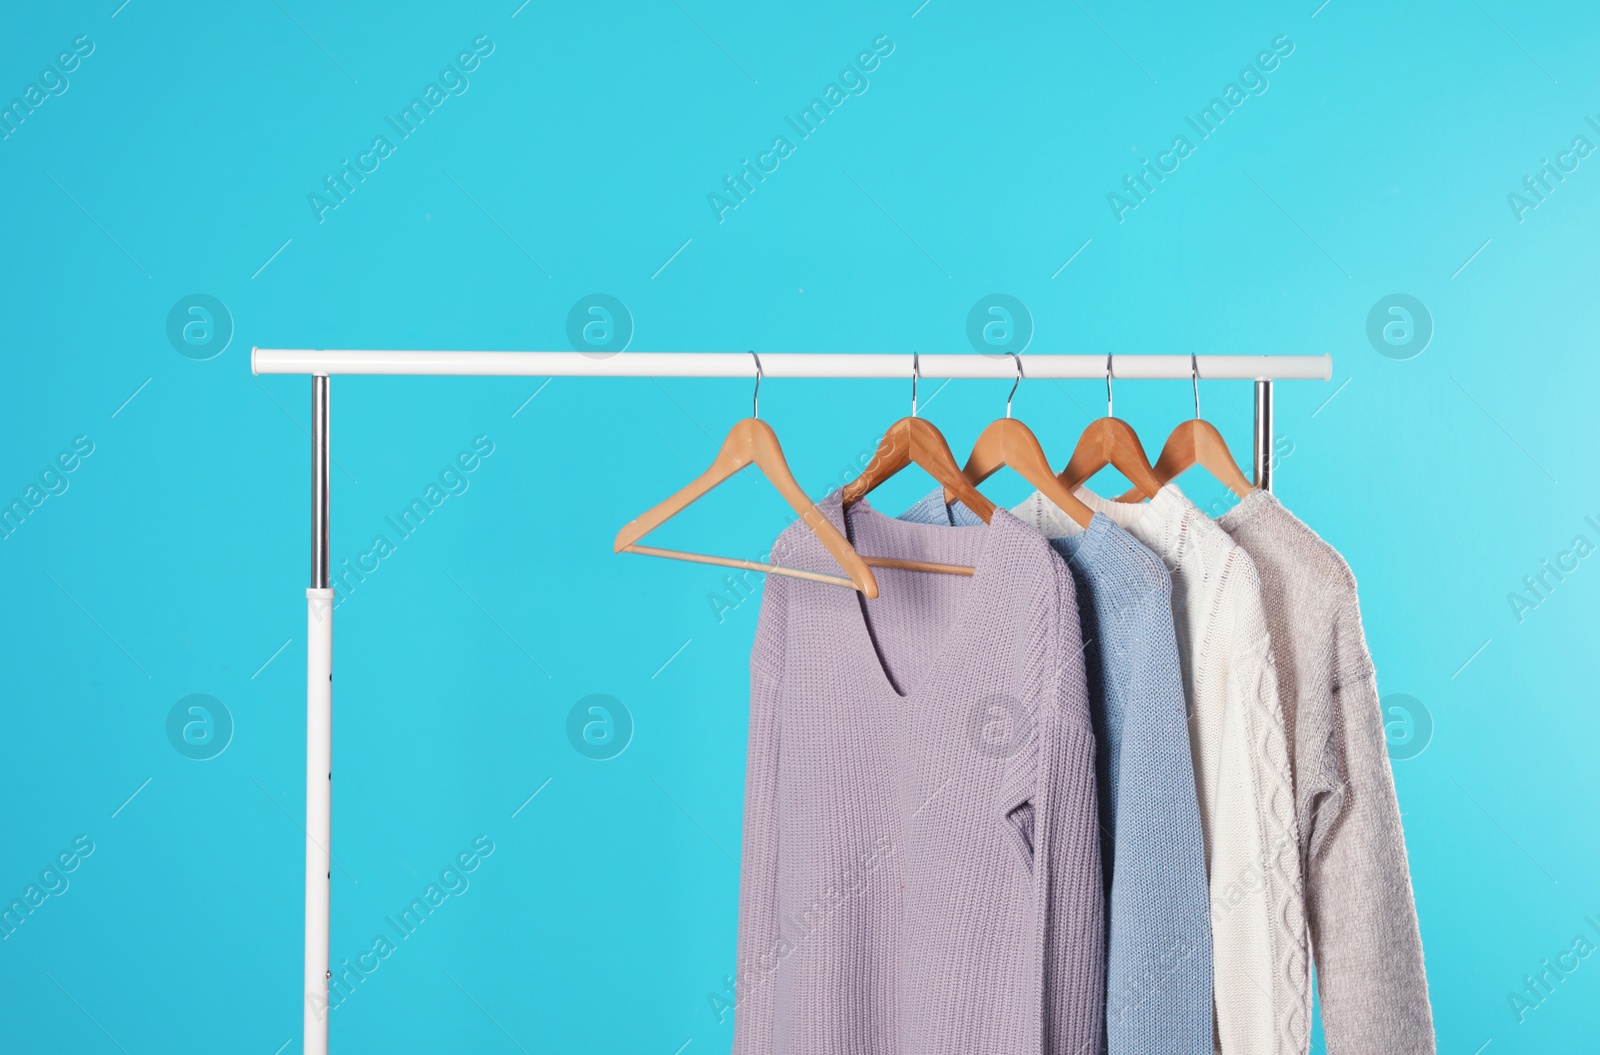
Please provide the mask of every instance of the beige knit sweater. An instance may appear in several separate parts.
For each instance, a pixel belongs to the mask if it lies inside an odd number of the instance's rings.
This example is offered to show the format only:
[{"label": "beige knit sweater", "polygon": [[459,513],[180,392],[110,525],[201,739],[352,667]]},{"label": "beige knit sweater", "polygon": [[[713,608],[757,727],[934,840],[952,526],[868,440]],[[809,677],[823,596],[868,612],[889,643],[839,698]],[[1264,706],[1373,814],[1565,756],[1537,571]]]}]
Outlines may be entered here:
[{"label": "beige knit sweater", "polygon": [[[1191,723],[1191,743],[1210,882],[1217,1048],[1225,1055],[1295,1055],[1309,1044],[1310,988],[1298,836],[1287,739],[1258,571],[1244,550],[1170,484],[1146,504],[1109,502],[1081,488],[1078,497],[1120,524],[1167,564],[1172,575],[1173,605]],[[1034,526],[1048,535],[1071,533],[1077,526],[1045,503],[1033,503]]]},{"label": "beige knit sweater", "polygon": [[1435,1042],[1421,945],[1395,788],[1386,750],[1382,713],[1359,613],[1355,580],[1341,556],[1267,493],[1255,491],[1218,522],[1252,557],[1261,577],[1292,751],[1309,920],[1328,1055],[1435,1055]]}]

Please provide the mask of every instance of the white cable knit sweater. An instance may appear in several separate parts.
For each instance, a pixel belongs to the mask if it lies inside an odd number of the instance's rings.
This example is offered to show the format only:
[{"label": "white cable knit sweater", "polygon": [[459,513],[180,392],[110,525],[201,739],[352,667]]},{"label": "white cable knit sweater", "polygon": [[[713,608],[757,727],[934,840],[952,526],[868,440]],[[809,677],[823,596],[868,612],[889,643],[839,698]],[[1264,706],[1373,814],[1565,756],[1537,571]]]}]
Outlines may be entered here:
[{"label": "white cable knit sweater", "polygon": [[[1288,746],[1259,577],[1246,552],[1171,484],[1145,504],[1109,502],[1081,488],[1077,495],[1094,510],[1106,514],[1161,558],[1172,572],[1173,607],[1191,721],[1191,740],[1210,885],[1213,938],[1217,1050],[1227,1055],[1299,1055],[1309,1043],[1310,986],[1298,832]],[[1047,502],[1027,502],[1016,513],[1047,536],[1068,535],[1082,529]]]}]

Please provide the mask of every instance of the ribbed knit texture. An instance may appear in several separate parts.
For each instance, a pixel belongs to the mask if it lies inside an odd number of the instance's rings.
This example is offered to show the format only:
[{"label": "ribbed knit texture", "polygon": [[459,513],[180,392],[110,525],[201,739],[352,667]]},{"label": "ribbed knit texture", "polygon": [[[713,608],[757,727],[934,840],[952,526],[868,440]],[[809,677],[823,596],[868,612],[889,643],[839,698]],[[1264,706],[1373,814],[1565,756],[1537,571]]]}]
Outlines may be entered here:
[{"label": "ribbed knit texture", "polygon": [[[1295,1055],[1309,1044],[1310,984],[1296,818],[1287,740],[1259,578],[1246,552],[1170,484],[1145,504],[1109,502],[1082,488],[1076,493],[1091,508],[1112,518],[1162,559],[1172,574],[1174,614],[1190,712],[1191,741],[1210,883],[1218,1051],[1228,1055]],[[1070,535],[1082,529],[1050,503],[1032,501],[1017,508],[1047,535]]]},{"label": "ribbed knit texture", "polygon": [[[769,574],[752,656],[751,714],[741,888],[734,1050],[742,1055],[1004,1055],[1088,1052],[1097,1042],[1103,997],[1103,916],[1093,749],[1071,576],[1041,538],[1002,510],[987,528],[943,529],[892,521],[860,502],[844,521],[837,494],[819,506],[863,554],[976,566],[973,578],[875,568],[881,595],[870,603],[851,590]],[[797,522],[774,545],[775,562],[836,573],[816,537]]]},{"label": "ribbed knit texture", "polygon": [[1267,492],[1253,492],[1218,521],[1253,559],[1261,578],[1293,758],[1307,909],[1328,1055],[1434,1055],[1436,1047],[1421,944],[1399,811],[1387,752],[1380,701],[1361,623],[1354,577],[1341,556]]},{"label": "ribbed knit texture", "polygon": [[[1049,540],[1069,565],[1077,592],[1090,708],[1097,741],[1097,771],[1108,920],[1105,1048],[1110,1055],[1209,1055],[1213,1051],[1212,950],[1205,857],[1197,803],[1182,677],[1175,637],[1170,573],[1155,555],[1103,515],[1096,515],[1084,533]],[[901,520],[952,526],[982,523],[962,504],[947,505],[937,490],[902,514]],[[1048,501],[1036,493],[1019,513],[1025,523],[1044,519],[1028,504]]]}]

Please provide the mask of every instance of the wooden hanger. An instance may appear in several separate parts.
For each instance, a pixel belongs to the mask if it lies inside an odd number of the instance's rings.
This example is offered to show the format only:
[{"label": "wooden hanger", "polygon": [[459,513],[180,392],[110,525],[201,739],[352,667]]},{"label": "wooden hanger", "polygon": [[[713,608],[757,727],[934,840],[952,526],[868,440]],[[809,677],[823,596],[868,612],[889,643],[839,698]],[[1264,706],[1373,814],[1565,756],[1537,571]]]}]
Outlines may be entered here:
[{"label": "wooden hanger", "polygon": [[[1010,467],[1081,526],[1087,528],[1094,512],[1057,479],[1035,435],[1025,424],[1011,417],[1011,402],[1023,376],[1020,356],[1012,352],[1016,364],[1017,379],[1007,399],[1006,415],[987,426],[976,442],[961,475],[972,485],[980,484],[1003,467]],[[944,494],[947,504],[956,498],[948,488]]]},{"label": "wooden hanger", "polygon": [[[773,428],[758,418],[758,401],[753,397],[753,417],[739,421],[731,429],[712,465],[693,482],[622,527],[614,541],[614,552],[626,552],[777,574],[856,589],[870,599],[878,597],[878,586],[867,562],[809,499],[790,471]],[[758,562],[638,545],[639,540],[742,469],[754,464],[782,495],[837,562],[847,577]],[[761,373],[758,357],[756,391],[758,396]]]},{"label": "wooden hanger", "polygon": [[1059,482],[1069,490],[1077,488],[1108,465],[1117,469],[1134,484],[1136,490],[1146,497],[1153,497],[1162,487],[1135,432],[1127,423],[1113,416],[1112,391],[1112,357],[1107,355],[1106,379],[1108,407],[1106,417],[1092,422],[1083,432],[1067,465],[1058,476]]},{"label": "wooden hanger", "polygon": [[[1255,487],[1235,462],[1218,428],[1200,417],[1196,356],[1191,354],[1191,377],[1194,388],[1195,418],[1178,425],[1168,437],[1153,471],[1159,484],[1164,486],[1192,467],[1199,466],[1208,471],[1238,497],[1243,498]],[[1138,501],[1145,495],[1135,487],[1118,498],[1122,502]]]},{"label": "wooden hanger", "polygon": [[[847,509],[883,483],[911,464],[920,466],[945,488],[945,492],[963,503],[987,524],[995,512],[994,504],[981,495],[962,473],[951,453],[947,442],[938,429],[925,419],[916,416],[916,386],[920,371],[918,355],[914,352],[912,415],[896,422],[886,431],[871,461],[859,475],[842,489],[843,508]],[[966,575],[975,573],[972,567],[867,557],[866,562],[871,566]]]}]

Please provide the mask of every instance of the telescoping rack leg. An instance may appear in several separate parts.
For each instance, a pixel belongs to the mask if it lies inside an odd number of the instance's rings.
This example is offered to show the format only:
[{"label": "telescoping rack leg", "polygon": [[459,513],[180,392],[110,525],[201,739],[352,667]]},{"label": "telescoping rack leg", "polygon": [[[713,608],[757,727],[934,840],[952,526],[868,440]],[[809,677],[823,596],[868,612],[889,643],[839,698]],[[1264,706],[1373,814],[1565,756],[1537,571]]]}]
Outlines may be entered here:
[{"label": "telescoping rack leg", "polygon": [[1256,379],[1255,385],[1254,454],[1254,482],[1259,489],[1271,492],[1273,467],[1272,459],[1273,427],[1273,381],[1269,379]]},{"label": "telescoping rack leg", "polygon": [[329,588],[329,376],[313,376],[312,543],[312,586],[306,590],[308,619],[304,977],[304,1052],[308,1055],[327,1055],[328,1045],[331,783],[331,707],[333,590]]}]

